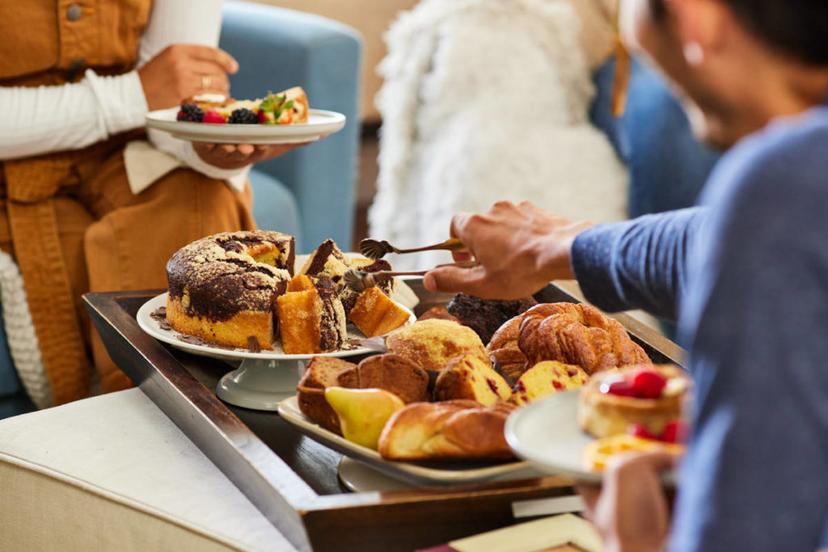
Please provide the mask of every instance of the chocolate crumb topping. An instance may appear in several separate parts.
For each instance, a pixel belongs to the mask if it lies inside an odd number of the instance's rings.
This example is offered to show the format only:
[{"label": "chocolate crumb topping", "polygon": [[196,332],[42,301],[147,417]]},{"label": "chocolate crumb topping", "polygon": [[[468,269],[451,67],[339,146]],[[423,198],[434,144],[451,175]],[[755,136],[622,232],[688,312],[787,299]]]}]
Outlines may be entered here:
[{"label": "chocolate crumb topping", "polygon": [[238,253],[245,251],[245,246],[240,242],[235,240],[231,240],[223,243],[222,245],[225,251],[230,251]]},{"label": "chocolate crumb topping", "polygon": [[344,255],[332,239],[328,239],[321,243],[311,255],[302,270],[302,273],[312,276],[341,277],[341,274],[336,271],[332,271],[330,266],[326,268],[332,258],[335,264],[340,264],[344,267],[347,263]]},{"label": "chocolate crumb topping", "polygon": [[166,318],[166,306],[161,306],[156,309],[150,313],[150,317],[158,323],[160,329],[167,331],[173,330]]},{"label": "chocolate crumb topping", "polygon": [[323,305],[320,322],[320,349],[324,351],[331,351],[341,349],[346,337],[346,317],[344,309],[338,295],[337,287],[329,277],[314,278],[314,284]]},{"label": "chocolate crumb topping", "polygon": [[[201,316],[215,321],[226,320],[238,313],[247,310],[272,312],[273,299],[284,291],[293,269],[292,264],[295,258],[295,242],[293,236],[271,231],[245,231],[222,233],[193,242],[176,252],[166,265],[170,296],[181,299],[188,315]],[[257,262],[247,252],[248,248],[263,243],[272,244],[278,251],[276,266]]]}]

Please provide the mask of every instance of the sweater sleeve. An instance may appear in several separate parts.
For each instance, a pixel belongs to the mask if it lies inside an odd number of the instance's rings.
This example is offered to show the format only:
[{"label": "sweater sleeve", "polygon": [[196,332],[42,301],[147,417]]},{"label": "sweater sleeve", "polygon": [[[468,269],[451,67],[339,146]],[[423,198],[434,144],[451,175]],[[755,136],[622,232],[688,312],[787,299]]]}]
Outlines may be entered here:
[{"label": "sweater sleeve", "polygon": [[147,107],[138,75],[134,71],[112,77],[100,76],[91,70],[87,70],[83,79],[77,83],[53,86],[27,87],[0,87],[0,104],[4,109],[3,122],[0,126],[0,160],[23,158],[58,151],[80,149],[105,139],[114,134],[143,126]]},{"label": "sweater sleeve", "polygon": [[644,216],[631,221],[601,225],[587,231],[576,238],[571,250],[571,262],[579,284],[587,299],[605,311],[616,311],[632,309],[643,309],[663,318],[676,319],[678,298],[686,285],[687,257],[693,238],[705,217],[705,209],[697,207],[661,214]]},{"label": "sweater sleeve", "polygon": [[[222,0],[155,0],[149,23],[140,43],[139,54],[139,66],[143,65],[168,46],[174,44],[199,44],[214,47],[218,47],[221,22]],[[250,165],[236,169],[222,169],[208,164],[201,159],[195,151],[191,142],[178,139],[169,134],[151,129],[148,133],[149,140],[157,149],[173,156],[192,169],[208,177],[227,181],[230,186],[239,191],[243,190],[250,170]]]}]

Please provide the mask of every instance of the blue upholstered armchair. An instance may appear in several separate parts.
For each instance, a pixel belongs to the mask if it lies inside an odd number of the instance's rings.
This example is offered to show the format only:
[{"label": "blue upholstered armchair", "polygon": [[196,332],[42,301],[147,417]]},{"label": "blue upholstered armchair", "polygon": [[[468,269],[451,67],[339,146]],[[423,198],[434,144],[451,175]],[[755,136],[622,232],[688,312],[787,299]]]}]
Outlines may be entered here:
[{"label": "blue upholstered armchair", "polygon": [[[242,2],[226,2],[220,45],[239,61],[240,70],[231,80],[233,94],[237,97],[258,97],[269,90],[276,91],[296,85],[302,85],[308,93],[312,107],[345,113],[348,121],[344,130],[319,143],[296,150],[280,158],[257,166],[250,177],[254,195],[254,213],[259,227],[287,232],[297,236],[300,251],[306,251],[328,237],[342,244],[350,245],[354,210],[354,195],[359,128],[358,103],[358,82],[361,57],[361,41],[354,31],[345,26],[326,19],[289,10]],[[0,324],[0,419],[34,409],[24,391],[11,361],[4,330]]]},{"label": "blue upholstered armchair", "polygon": [[359,129],[358,104],[358,81],[361,47],[359,39],[350,28],[319,17],[267,6],[242,2],[233,2],[226,5],[220,45],[238,59],[241,69],[231,80],[232,92],[235,97],[258,97],[268,90],[276,91],[298,84],[306,89],[312,107],[344,113],[349,120],[345,129],[321,142],[292,152],[283,157],[259,165],[251,176],[254,195],[254,213],[260,227],[288,232],[297,236],[300,251],[308,251],[325,239],[332,238],[344,246],[350,245],[354,210],[354,196]]}]

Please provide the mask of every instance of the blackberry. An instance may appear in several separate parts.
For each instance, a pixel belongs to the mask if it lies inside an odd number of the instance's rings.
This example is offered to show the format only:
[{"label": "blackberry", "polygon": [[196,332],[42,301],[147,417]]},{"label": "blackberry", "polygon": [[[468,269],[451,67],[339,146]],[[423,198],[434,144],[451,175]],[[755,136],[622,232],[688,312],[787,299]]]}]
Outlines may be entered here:
[{"label": "blackberry", "polygon": [[254,112],[246,108],[240,108],[233,111],[228,119],[228,123],[233,124],[259,124],[258,115]]},{"label": "blackberry", "polygon": [[204,113],[202,109],[195,104],[190,103],[182,105],[180,110],[177,115],[177,121],[198,122],[202,122],[204,117]]}]

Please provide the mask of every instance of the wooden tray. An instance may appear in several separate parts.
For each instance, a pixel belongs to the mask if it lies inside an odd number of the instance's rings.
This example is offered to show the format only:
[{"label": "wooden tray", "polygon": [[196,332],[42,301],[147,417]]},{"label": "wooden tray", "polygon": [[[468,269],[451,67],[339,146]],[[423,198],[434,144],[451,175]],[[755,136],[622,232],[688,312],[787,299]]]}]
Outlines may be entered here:
[{"label": "wooden tray", "polygon": [[[139,328],[135,316],[140,306],[161,291],[95,293],[84,296],[87,308],[113,359],[198,447],[229,477],[262,513],[300,550],[411,550],[440,544],[459,538],[517,523],[514,513],[534,499],[571,495],[571,481],[561,477],[543,477],[515,481],[377,493],[348,493],[338,482],[337,471],[340,454],[306,437],[273,413],[247,410],[226,405],[213,394],[218,379],[233,367],[223,361],[193,356],[162,345]],[[656,362],[680,362],[682,353],[677,346],[635,320],[622,315],[617,317]],[[417,280],[408,282],[421,299],[417,313],[450,300],[451,295],[429,294]],[[574,296],[552,284],[538,295],[540,302],[576,301]]]}]

